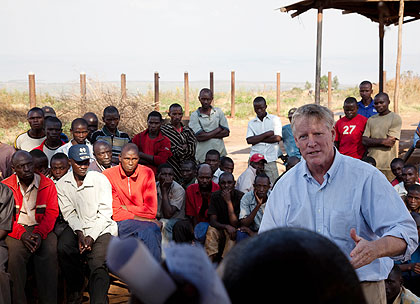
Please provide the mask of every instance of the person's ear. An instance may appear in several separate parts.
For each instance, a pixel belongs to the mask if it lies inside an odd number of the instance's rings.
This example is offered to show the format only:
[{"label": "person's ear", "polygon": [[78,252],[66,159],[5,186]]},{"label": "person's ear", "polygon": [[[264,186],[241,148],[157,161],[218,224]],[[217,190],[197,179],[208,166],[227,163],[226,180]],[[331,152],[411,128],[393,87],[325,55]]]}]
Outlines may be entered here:
[{"label": "person's ear", "polygon": [[121,154],[119,154],[118,157],[120,164],[122,162],[121,159]]}]

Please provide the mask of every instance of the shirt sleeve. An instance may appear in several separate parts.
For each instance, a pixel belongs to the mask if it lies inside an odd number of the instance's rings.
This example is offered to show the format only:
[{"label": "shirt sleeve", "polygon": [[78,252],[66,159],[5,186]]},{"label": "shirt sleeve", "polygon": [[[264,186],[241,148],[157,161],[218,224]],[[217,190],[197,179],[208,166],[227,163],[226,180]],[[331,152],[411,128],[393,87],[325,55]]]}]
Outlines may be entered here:
[{"label": "shirt sleeve", "polygon": [[246,137],[247,138],[251,137],[255,135],[255,133],[252,128],[252,122],[251,120],[248,124],[247,130]]},{"label": "shirt sleeve", "polygon": [[249,195],[245,194],[242,198],[240,202],[240,207],[239,220],[246,218],[251,212],[250,207],[250,202]]},{"label": "shirt sleeve", "polygon": [[[391,236],[402,239],[406,242],[407,246],[404,254],[392,258],[398,260],[408,260],[413,252],[417,249],[418,243],[418,237],[417,226],[397,192],[390,184],[386,178],[380,171],[376,170],[369,179],[367,179],[364,185],[361,209],[363,217],[366,222],[374,233],[380,237]],[[365,237],[362,233],[361,237]]]},{"label": "shirt sleeve", "polygon": [[390,136],[394,137],[398,139],[400,138],[401,132],[402,121],[400,116],[397,114],[395,114],[393,118],[392,123],[389,130],[388,131],[387,135]]},{"label": "shirt sleeve", "polygon": [[413,147],[415,147],[417,142],[420,140],[420,122],[415,132],[414,133],[413,143]]},{"label": "shirt sleeve", "polygon": [[112,208],[112,187],[107,178],[101,175],[102,176],[98,176],[97,181],[101,181],[98,186],[100,187],[99,203],[96,219],[88,223],[84,230],[84,236],[90,236],[95,241],[98,237],[106,228],[112,224],[112,217],[113,213]]},{"label": "shirt sleeve", "polygon": [[33,233],[37,233],[41,235],[42,239],[46,239],[48,235],[54,228],[55,223],[57,218],[59,214],[58,197],[57,191],[53,181],[48,178],[44,177],[48,185],[44,189],[40,189],[38,193],[39,197],[41,191],[45,191],[46,205],[45,212],[42,218],[38,225],[34,227]]},{"label": "shirt sleeve", "polygon": [[282,126],[280,118],[278,116],[272,115],[274,116],[273,123],[273,127],[274,135],[282,136]]},{"label": "shirt sleeve", "polygon": [[204,131],[201,127],[199,123],[199,118],[197,112],[198,111],[194,111],[191,115],[189,123],[189,127],[194,133],[196,135]]},{"label": "shirt sleeve", "polygon": [[156,166],[158,166],[164,163],[168,160],[168,158],[172,156],[171,148],[171,144],[169,139],[165,136],[164,135],[164,139],[159,143],[159,146],[157,150],[157,154],[153,156],[153,161]]},{"label": "shirt sleeve", "polygon": [[193,202],[193,197],[192,192],[190,187],[189,186],[186,190],[186,199],[185,214],[188,216],[195,216],[195,214],[192,202]]},{"label": "shirt sleeve", "polygon": [[363,136],[368,137],[372,136],[371,135],[371,127],[370,127],[372,120],[371,118],[368,118],[365,129],[363,135]]},{"label": "shirt sleeve", "polygon": [[78,215],[75,208],[72,203],[68,196],[68,195],[65,190],[65,183],[63,182],[64,183],[59,183],[57,186],[57,190],[58,200],[59,206],[64,219],[67,221],[70,227],[73,231],[80,230],[78,231],[83,231],[82,223],[79,219]]},{"label": "shirt sleeve", "polygon": [[217,108],[218,113],[219,117],[219,123],[220,127],[224,128],[225,129],[229,130],[229,127],[228,122],[225,115],[224,115],[223,111],[219,108]]},{"label": "shirt sleeve", "polygon": [[175,207],[179,210],[181,210],[183,207],[185,203],[185,190],[179,185],[174,185],[173,188],[172,198],[170,201],[170,205],[174,206]]},{"label": "shirt sleeve", "polygon": [[6,185],[2,184],[0,184],[0,195],[1,199],[0,206],[0,229],[3,230],[11,232],[13,227],[13,212],[15,207],[14,196],[13,198],[13,193]]}]

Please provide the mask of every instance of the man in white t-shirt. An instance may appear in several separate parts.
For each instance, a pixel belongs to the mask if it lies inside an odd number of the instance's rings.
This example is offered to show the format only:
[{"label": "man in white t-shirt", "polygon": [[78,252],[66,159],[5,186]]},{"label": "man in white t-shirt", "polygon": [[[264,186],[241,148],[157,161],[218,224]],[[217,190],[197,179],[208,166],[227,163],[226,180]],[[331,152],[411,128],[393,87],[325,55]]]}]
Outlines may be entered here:
[{"label": "man in white t-shirt", "polygon": [[29,152],[40,145],[46,138],[44,127],[44,113],[42,109],[37,107],[34,107],[28,111],[27,116],[27,120],[31,128],[28,131],[18,135],[15,140],[14,147],[17,150],[24,150]]},{"label": "man in white t-shirt", "polygon": [[254,110],[257,116],[248,123],[247,135],[246,136],[247,143],[252,145],[250,155],[251,156],[257,153],[262,154],[267,162],[265,165],[265,172],[269,177],[272,185],[279,175],[276,163],[279,153],[279,143],[282,137],[282,126],[280,118],[274,115],[266,113],[267,106],[266,101],[263,97],[260,96],[255,98],[253,102]]}]

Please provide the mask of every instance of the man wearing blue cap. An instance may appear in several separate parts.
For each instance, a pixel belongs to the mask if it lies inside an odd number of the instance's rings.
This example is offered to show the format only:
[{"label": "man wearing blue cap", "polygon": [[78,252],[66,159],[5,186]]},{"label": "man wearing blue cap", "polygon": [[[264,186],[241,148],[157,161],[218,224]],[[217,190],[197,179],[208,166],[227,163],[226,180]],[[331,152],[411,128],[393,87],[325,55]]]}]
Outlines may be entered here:
[{"label": "man wearing blue cap", "polygon": [[70,147],[68,154],[72,170],[62,177],[57,184],[58,199],[61,212],[69,225],[61,234],[58,243],[58,253],[60,265],[66,280],[68,300],[77,303],[81,303],[82,291],[84,280],[82,269],[81,258],[86,259],[90,270],[89,287],[90,303],[106,303],[109,284],[109,275],[105,262],[106,250],[112,235],[117,235],[117,225],[112,219],[112,188],[107,178],[99,172],[89,171],[90,155],[89,146],[82,144],[78,144]]}]

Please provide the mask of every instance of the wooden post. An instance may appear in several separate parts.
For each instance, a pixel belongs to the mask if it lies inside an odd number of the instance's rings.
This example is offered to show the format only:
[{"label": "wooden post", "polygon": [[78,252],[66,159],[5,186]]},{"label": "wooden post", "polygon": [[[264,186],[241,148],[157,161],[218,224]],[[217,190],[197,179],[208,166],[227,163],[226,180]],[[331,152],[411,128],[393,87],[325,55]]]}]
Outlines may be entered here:
[{"label": "wooden post", "polygon": [[86,100],[86,74],[83,72],[81,72],[80,75],[80,89],[81,101],[79,107],[79,111],[81,116],[83,114],[83,110],[85,106]]},{"label": "wooden post", "polygon": [[36,97],[35,80],[35,74],[31,72],[28,74],[29,82],[29,94],[30,108],[36,107]]},{"label": "wooden post", "polygon": [[154,98],[155,110],[158,111],[159,111],[159,74],[160,73],[156,72],[154,74]]},{"label": "wooden post", "polygon": [[281,91],[280,84],[280,72],[277,72],[277,84],[276,88],[278,89],[276,91],[277,95],[276,93],[277,99],[277,116],[280,116],[280,95]]},{"label": "wooden post", "polygon": [[190,115],[189,104],[189,85],[188,72],[184,72],[184,95],[185,111],[184,115],[187,119]]},{"label": "wooden post", "polygon": [[384,52],[384,18],[383,20],[384,14],[384,5],[383,1],[378,3],[379,17],[379,92],[383,92],[384,91],[383,86],[383,72]]},{"label": "wooden post", "polygon": [[383,71],[383,92],[386,92],[386,71]]},{"label": "wooden post", "polygon": [[328,108],[331,109],[332,89],[332,73],[330,72],[328,72]]},{"label": "wooden post", "polygon": [[124,100],[125,100],[127,96],[126,81],[126,74],[122,73],[121,76],[121,99]]},{"label": "wooden post", "polygon": [[399,16],[398,31],[398,48],[397,53],[396,74],[395,82],[394,101],[394,112],[397,113],[399,112],[398,101],[399,103],[399,95],[400,73],[401,60],[402,44],[402,29],[404,14],[404,0],[400,0]]},{"label": "wooden post", "polygon": [[214,96],[214,73],[212,72],[210,72],[210,89],[212,92],[213,94],[213,98]]},{"label": "wooden post", "polygon": [[316,59],[316,68],[315,89],[315,102],[316,104],[320,104],[320,89],[321,67],[321,61],[322,39],[322,29],[323,11],[321,7],[318,8],[317,21],[317,38]]},{"label": "wooden post", "polygon": [[235,71],[231,71],[231,117],[234,118],[235,116]]}]

